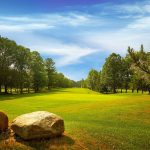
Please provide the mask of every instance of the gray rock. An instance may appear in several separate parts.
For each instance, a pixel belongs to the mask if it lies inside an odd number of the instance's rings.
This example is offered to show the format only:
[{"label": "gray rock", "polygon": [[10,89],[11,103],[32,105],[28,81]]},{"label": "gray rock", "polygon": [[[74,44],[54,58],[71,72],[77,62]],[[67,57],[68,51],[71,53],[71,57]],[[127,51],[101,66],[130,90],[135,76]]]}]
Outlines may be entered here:
[{"label": "gray rock", "polygon": [[14,132],[22,138],[26,140],[41,138],[55,137],[58,136],[62,135],[62,134],[64,131],[64,123],[63,119],[55,114],[44,111],[39,111],[31,113],[30,113],[19,116],[13,120],[11,127]]}]

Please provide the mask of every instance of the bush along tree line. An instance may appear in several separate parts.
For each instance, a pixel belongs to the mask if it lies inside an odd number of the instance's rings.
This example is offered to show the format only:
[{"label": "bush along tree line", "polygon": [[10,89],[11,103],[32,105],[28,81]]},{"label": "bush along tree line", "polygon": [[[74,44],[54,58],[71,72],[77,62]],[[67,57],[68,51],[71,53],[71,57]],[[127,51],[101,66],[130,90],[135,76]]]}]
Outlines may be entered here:
[{"label": "bush along tree line", "polygon": [[51,88],[56,87],[64,87],[62,88],[68,87],[72,87],[76,85],[75,81],[73,81],[65,77],[62,73],[58,73],[56,70],[54,61],[51,58],[43,59],[37,51],[32,51],[29,49],[22,46],[16,44],[16,42],[0,36],[0,93],[4,92],[5,93],[14,93],[12,92],[19,93],[27,92],[29,93],[31,91],[38,92],[42,89],[46,87],[50,90]]},{"label": "bush along tree line", "polygon": [[137,94],[141,89],[142,93],[145,91],[148,91],[150,95],[150,52],[148,52],[144,51],[144,48],[142,44],[141,47],[139,51],[136,51],[132,48],[128,47],[128,52],[126,56],[122,58],[119,54],[113,53],[107,58],[106,59],[101,71],[99,71],[92,69],[89,71],[88,76],[86,80],[81,80],[80,83],[82,87],[87,87],[92,90],[101,92],[106,93],[115,93],[119,90],[122,94],[123,88],[127,93],[129,88],[132,92],[137,91]]}]

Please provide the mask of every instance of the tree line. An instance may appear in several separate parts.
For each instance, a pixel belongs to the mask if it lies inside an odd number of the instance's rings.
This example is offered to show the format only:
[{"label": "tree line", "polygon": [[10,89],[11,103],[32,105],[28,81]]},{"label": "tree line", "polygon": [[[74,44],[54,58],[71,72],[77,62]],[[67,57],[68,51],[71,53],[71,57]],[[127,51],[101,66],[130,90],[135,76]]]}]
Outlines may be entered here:
[{"label": "tree line", "polygon": [[0,36],[0,92],[1,94],[4,88],[4,93],[13,93],[11,92],[19,93],[28,92],[28,93],[31,91],[38,92],[42,89],[46,87],[50,90],[51,88],[56,87],[71,87],[75,86],[76,82],[65,77],[62,73],[58,73],[56,70],[54,61],[50,58],[43,59],[40,54],[36,51],[31,51],[30,49],[17,44],[16,42],[6,38]]},{"label": "tree line", "polygon": [[111,92],[112,93],[116,93],[118,89],[122,94],[122,92],[124,88],[127,93],[129,88],[132,92],[137,91],[137,94],[141,89],[142,93],[147,90],[150,94],[150,52],[146,52],[144,49],[143,45],[141,45],[140,50],[136,51],[132,48],[128,47],[128,52],[126,56],[122,58],[119,54],[113,53],[107,58],[106,59],[104,64],[102,68],[102,70],[98,71],[94,69],[90,70],[86,79],[80,81],[81,87],[86,87],[92,90],[105,93]]}]

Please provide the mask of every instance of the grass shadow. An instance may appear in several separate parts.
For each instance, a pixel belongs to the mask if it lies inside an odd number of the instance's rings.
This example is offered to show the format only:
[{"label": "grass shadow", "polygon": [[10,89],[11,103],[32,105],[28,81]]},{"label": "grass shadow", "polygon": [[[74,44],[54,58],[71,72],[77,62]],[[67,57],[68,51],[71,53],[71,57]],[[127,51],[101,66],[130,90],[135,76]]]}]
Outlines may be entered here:
[{"label": "grass shadow", "polygon": [[2,140],[6,140],[10,138],[12,136],[12,132],[11,129],[9,129],[5,132],[1,132],[0,130],[0,142]]},{"label": "grass shadow", "polygon": [[50,91],[44,91],[37,93],[30,93],[16,94],[4,94],[0,95],[0,101],[11,100],[21,98],[31,97],[38,96],[43,96],[44,94],[44,96],[53,94],[62,93],[66,93],[69,91],[62,89],[53,89]]},{"label": "grass shadow", "polygon": [[58,150],[68,149],[73,146],[74,146],[75,142],[71,137],[65,134],[61,136],[53,138],[47,138],[31,140],[24,140],[18,136],[14,134],[14,132],[10,129],[8,129],[7,132],[4,133],[0,133],[0,150],[13,150],[11,149],[18,150],[27,150],[25,149],[32,150],[32,149],[39,150],[51,150],[49,149]]},{"label": "grass shadow", "polygon": [[72,147],[70,146],[74,145],[75,141],[70,137],[66,135],[61,136],[59,137],[53,138],[39,139],[26,141],[21,139],[21,138],[15,135],[14,137],[16,141],[16,142],[20,143],[20,144],[33,149],[40,150],[58,149],[66,149],[68,147]]}]

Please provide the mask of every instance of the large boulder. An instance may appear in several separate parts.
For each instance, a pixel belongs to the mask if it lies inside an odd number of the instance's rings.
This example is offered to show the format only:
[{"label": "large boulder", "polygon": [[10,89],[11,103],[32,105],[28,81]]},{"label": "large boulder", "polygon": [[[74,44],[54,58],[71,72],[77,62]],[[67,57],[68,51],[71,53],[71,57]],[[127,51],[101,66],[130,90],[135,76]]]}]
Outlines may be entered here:
[{"label": "large boulder", "polygon": [[5,132],[8,128],[8,117],[4,112],[0,112],[0,132]]},{"label": "large boulder", "polygon": [[13,120],[11,127],[14,132],[22,138],[26,140],[34,139],[39,138],[44,138],[60,136],[64,131],[64,122],[62,118],[52,113],[51,113],[44,111],[38,111],[36,112],[30,113],[19,116]]}]

